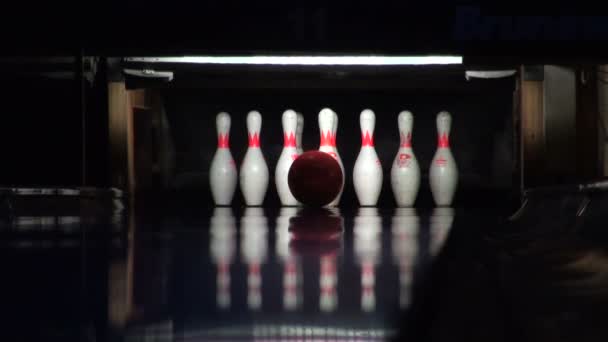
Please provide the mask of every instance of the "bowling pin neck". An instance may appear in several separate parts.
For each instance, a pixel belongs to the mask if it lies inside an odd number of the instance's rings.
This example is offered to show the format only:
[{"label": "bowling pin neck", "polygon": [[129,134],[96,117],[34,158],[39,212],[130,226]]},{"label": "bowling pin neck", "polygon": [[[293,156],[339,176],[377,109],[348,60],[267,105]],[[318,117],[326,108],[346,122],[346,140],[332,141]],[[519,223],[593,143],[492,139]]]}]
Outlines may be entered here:
[{"label": "bowling pin neck", "polygon": [[284,147],[296,147],[296,138],[295,133],[297,128],[298,122],[298,116],[296,112],[292,110],[286,110],[283,114],[282,119],[282,123],[284,135]]},{"label": "bowling pin neck", "polygon": [[296,146],[299,151],[302,147],[302,139],[304,124],[304,119],[302,114],[298,113],[296,132]]},{"label": "bowling pin neck", "polygon": [[252,111],[248,114],[247,119],[248,139],[250,148],[260,148],[260,134],[262,121],[261,114],[256,111]]},{"label": "bowling pin neck", "polygon": [[443,111],[438,114],[436,121],[438,136],[438,148],[449,148],[449,140],[451,125],[451,116],[447,111]]},{"label": "bowling pin neck", "polygon": [[335,147],[336,145],[336,141],[335,136],[331,130],[327,130],[325,131],[321,131],[320,144],[320,146],[324,146]]},{"label": "bowling pin neck", "polygon": [[408,111],[402,111],[398,117],[398,126],[400,134],[400,147],[411,148],[412,133],[413,123],[413,114]]},{"label": "bowling pin neck", "polygon": [[220,149],[228,149],[229,147],[229,137],[228,133],[222,134],[223,133],[218,133],[218,139],[217,148]]},{"label": "bowling pin neck", "polygon": [[249,132],[248,137],[248,147],[251,148],[260,148],[260,142],[259,133],[255,132]]},{"label": "bowling pin neck", "polygon": [[222,112],[217,115],[216,120],[216,125],[218,140],[218,148],[229,148],[229,134],[231,122],[229,114]]},{"label": "bowling pin neck", "polygon": [[333,112],[332,111],[333,116],[332,133],[333,131],[334,135],[336,134],[338,126],[338,122],[339,118],[338,119],[337,113]]},{"label": "bowling pin neck", "polygon": [[371,133],[368,131],[363,132],[362,130],[362,138],[361,136],[362,143],[362,147],[374,147],[374,139],[373,130]]},{"label": "bowling pin neck", "polygon": [[409,132],[400,131],[400,147],[403,148],[411,148],[411,142],[412,136],[411,131]]},{"label": "bowling pin neck", "polygon": [[375,118],[375,114],[370,110],[366,110],[361,111],[360,119],[360,123],[362,139],[362,147],[374,147],[374,140]]},{"label": "bowling pin neck", "polygon": [[438,148],[450,148],[449,137],[449,133],[445,132],[438,134],[438,142],[437,144]]},{"label": "bowling pin neck", "polygon": [[298,145],[300,145],[304,126],[304,119],[302,114],[298,113],[297,116],[297,121],[296,134]]},{"label": "bowling pin neck", "polygon": [[297,146],[296,142],[296,138],[293,132],[284,132],[284,148],[296,148]]}]

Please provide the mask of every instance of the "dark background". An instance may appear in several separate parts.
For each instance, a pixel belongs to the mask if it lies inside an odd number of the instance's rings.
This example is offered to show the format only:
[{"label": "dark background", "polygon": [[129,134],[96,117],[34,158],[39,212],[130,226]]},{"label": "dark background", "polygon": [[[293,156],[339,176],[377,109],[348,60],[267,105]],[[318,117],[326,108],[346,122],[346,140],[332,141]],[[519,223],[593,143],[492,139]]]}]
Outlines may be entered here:
[{"label": "dark background", "polygon": [[[6,8],[7,17],[0,25],[4,46],[0,54],[9,56],[92,55],[103,57],[134,55],[175,55],[195,53],[233,54],[286,53],[463,54],[468,67],[499,69],[534,63],[597,63],[607,56],[604,46],[608,31],[600,26],[594,31],[576,24],[587,15],[601,16],[602,12],[583,4],[555,4],[550,7],[472,3],[464,1],[450,4],[410,2],[334,2],[327,4],[312,2],[300,5],[260,4],[220,1],[172,4],[129,1],[107,3],[94,9],[68,5],[36,6],[37,11],[22,15],[27,7],[14,3]],[[214,87],[209,81],[200,89],[195,83],[163,91],[176,143],[177,167],[173,187],[177,189],[190,188],[205,195],[204,202],[211,200],[206,185],[207,162],[215,145],[214,116],[221,109],[233,115],[232,146],[237,163],[241,161],[245,148],[244,115],[254,107],[264,115],[262,141],[272,174],[281,144],[280,129],[280,114],[287,108],[297,109],[306,116],[305,149],[318,148],[317,112],[324,106],[332,107],[340,116],[338,145],[347,170],[351,171],[360,144],[357,124],[359,111],[369,106],[378,116],[376,144],[387,175],[397,147],[396,115],[404,108],[413,111],[416,117],[414,144],[424,175],[435,144],[434,117],[439,110],[447,110],[454,114],[453,148],[464,184],[472,189],[513,186],[514,155],[511,113],[513,84],[502,88],[479,86],[464,91],[458,87],[428,87],[429,83],[442,84],[440,76],[416,88],[421,80],[413,79],[407,87],[384,87],[346,86],[350,80],[316,89],[314,83],[300,88],[299,76],[287,73],[292,85],[288,88],[251,86],[251,82],[263,85],[263,77],[250,82],[248,86]],[[86,91],[86,122],[81,118],[78,80],[73,76],[60,80],[12,74],[14,65],[1,61],[2,99],[4,115],[1,144],[4,160],[0,173],[0,185],[110,186],[107,127],[106,75],[103,69]],[[570,16],[571,21],[557,33],[547,21],[537,29],[517,25],[533,14],[550,20],[554,16]],[[387,176],[381,203],[392,201]],[[463,13],[478,15],[473,22],[463,20]],[[82,181],[82,161],[87,163],[86,182]],[[492,21],[494,16],[508,18],[499,25]],[[345,199],[354,194],[347,183]],[[269,200],[277,200],[270,185]],[[381,77],[366,78],[372,83]],[[421,195],[428,194],[423,187]]]}]

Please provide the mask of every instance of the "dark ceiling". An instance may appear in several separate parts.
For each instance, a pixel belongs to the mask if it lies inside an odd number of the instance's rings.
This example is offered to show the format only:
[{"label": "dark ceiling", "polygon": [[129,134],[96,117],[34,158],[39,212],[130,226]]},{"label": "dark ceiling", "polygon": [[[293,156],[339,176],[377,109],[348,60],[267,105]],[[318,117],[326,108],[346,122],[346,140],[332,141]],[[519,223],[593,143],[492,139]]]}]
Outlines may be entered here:
[{"label": "dark ceiling", "polygon": [[5,47],[3,54],[73,54],[83,47],[87,54],[120,56],[129,55],[163,55],[213,53],[426,53],[456,53],[484,60],[488,58],[513,60],[519,58],[559,61],[575,58],[581,61],[603,60],[608,54],[603,47],[608,38],[608,22],[600,9],[574,2],[541,7],[528,4],[521,6],[512,1],[505,5],[464,2],[447,4],[434,1],[356,1],[250,2],[220,0],[195,2],[130,0],[100,2],[96,5],[64,5],[11,4],[3,11],[6,17],[0,24],[0,30]]}]

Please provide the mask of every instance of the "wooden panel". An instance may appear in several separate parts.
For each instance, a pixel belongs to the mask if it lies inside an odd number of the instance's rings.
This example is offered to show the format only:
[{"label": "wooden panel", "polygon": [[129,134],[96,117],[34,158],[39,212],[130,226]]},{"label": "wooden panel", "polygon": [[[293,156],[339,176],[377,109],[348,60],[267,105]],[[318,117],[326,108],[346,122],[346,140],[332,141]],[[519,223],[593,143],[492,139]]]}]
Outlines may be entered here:
[{"label": "wooden panel", "polygon": [[520,103],[521,109],[521,148],[522,158],[521,165],[523,172],[523,187],[527,188],[541,184],[545,181],[542,179],[544,166],[545,142],[543,112],[543,81],[521,79],[520,93],[521,99]]},{"label": "wooden panel", "polygon": [[128,185],[127,136],[127,130],[126,113],[128,106],[125,84],[121,82],[110,82],[108,85],[108,96],[109,128],[110,158],[111,185],[118,188],[126,190]]},{"label": "wooden panel", "polygon": [[131,106],[133,107],[142,108],[146,108],[148,107],[147,98],[147,91],[144,89],[136,89],[132,90],[128,90],[128,94]]},{"label": "wooden panel", "polygon": [[112,185],[128,191],[133,194],[142,190],[156,190],[167,186],[173,163],[173,146],[167,125],[162,99],[159,91],[152,89],[127,90],[124,82],[114,82],[109,84],[110,135],[112,168]]},{"label": "wooden panel", "polygon": [[111,169],[111,185],[120,189],[132,192],[135,186],[133,162],[133,132],[132,113],[130,101],[124,82],[109,82],[108,87],[109,132]]},{"label": "wooden panel", "polygon": [[544,65],[543,70],[543,102],[544,106],[543,111],[545,150],[544,156],[545,160],[546,173],[551,175],[546,180],[554,183],[573,183],[578,181],[576,160],[577,150],[577,133],[576,82],[577,78],[576,69],[568,66],[552,65]]}]

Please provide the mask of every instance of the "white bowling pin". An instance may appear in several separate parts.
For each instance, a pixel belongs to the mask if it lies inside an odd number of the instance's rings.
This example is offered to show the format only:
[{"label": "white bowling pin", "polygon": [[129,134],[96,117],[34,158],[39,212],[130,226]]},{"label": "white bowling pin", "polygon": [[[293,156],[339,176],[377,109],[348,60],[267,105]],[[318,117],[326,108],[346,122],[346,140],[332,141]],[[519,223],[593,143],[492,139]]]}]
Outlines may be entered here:
[{"label": "white bowling pin", "polygon": [[221,112],[216,116],[216,124],[218,140],[217,149],[211,163],[210,172],[210,186],[213,198],[216,205],[230,205],[232,201],[236,188],[237,180],[237,171],[235,162],[229,148],[229,136],[231,123],[231,119],[229,113]]},{"label": "white bowling pin", "polygon": [[337,147],[337,134],[339,118],[337,114],[332,109],[332,112],[334,116],[334,122],[332,130],[333,140],[333,144],[337,158],[340,164],[342,171],[343,175],[342,184],[339,192],[336,198],[336,202],[335,205],[338,205],[341,199],[341,197],[343,193],[345,182],[346,176],[345,171],[341,157]]},{"label": "white bowling pin", "polygon": [[299,155],[303,153],[302,140],[304,125],[304,118],[302,114],[301,113],[297,113],[298,117],[297,123],[296,134],[296,147]]},{"label": "white bowling pin", "polygon": [[360,122],[362,142],[360,151],[355,163],[353,173],[353,181],[356,194],[361,206],[376,206],[381,191],[383,179],[383,172],[382,167],[374,146],[375,115],[373,111],[366,109],[360,113]]},{"label": "white bowling pin", "polygon": [[262,122],[262,117],[260,113],[256,111],[250,111],[247,117],[247,124],[249,145],[240,169],[240,183],[241,191],[248,206],[260,206],[263,202],[267,191],[269,180],[269,170],[266,162],[260,147],[260,134]]},{"label": "white bowling pin", "polygon": [[391,180],[392,190],[398,207],[412,207],[415,201],[420,187],[420,169],[411,144],[412,138],[413,116],[411,112],[407,111],[402,111],[398,117],[398,124],[400,135],[400,147],[393,162],[391,170]]},{"label": "white bowling pin", "polygon": [[430,167],[430,175],[429,173],[431,191],[435,202],[437,206],[451,206],[458,182],[458,171],[456,163],[451,152],[449,141],[451,125],[451,115],[448,111],[443,111],[438,114],[436,119],[438,138],[438,146]]},{"label": "white bowling pin", "polygon": [[324,152],[329,154],[337,160],[340,166],[342,172],[343,178],[342,184],[340,192],[334,200],[327,205],[330,206],[337,206],[344,186],[345,172],[343,164],[336,147],[336,142],[335,133],[337,130],[337,115],[330,108],[324,108],[319,112],[318,121],[320,132],[320,144],[319,151]]},{"label": "white bowling pin", "polygon": [[288,182],[288,174],[293,161],[299,156],[299,152],[297,151],[296,134],[298,123],[298,116],[296,112],[292,110],[287,110],[283,113],[282,120],[284,142],[284,146],[275,169],[275,183],[280,200],[283,206],[294,206],[300,203],[298,202],[291,192]]}]

